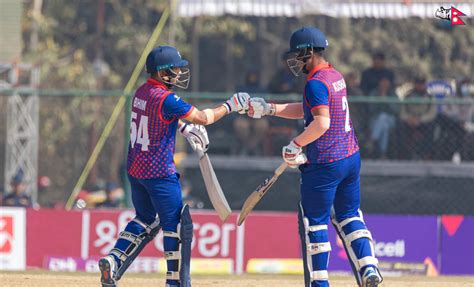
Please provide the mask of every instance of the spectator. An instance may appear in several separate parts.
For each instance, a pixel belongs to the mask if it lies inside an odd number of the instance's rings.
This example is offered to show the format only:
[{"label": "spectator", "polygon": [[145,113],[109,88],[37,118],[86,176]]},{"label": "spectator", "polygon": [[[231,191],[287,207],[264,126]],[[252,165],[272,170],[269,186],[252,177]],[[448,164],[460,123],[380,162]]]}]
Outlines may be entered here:
[{"label": "spectator", "polygon": [[[396,116],[398,113],[398,104],[386,102],[374,103],[369,105],[369,113],[371,117],[370,125],[371,129],[370,141],[372,150],[371,151],[372,155],[376,157],[386,158],[390,140],[391,133],[396,124]],[[377,89],[373,91],[370,95],[378,98],[382,101],[389,99],[387,98],[397,99],[393,89],[392,88],[390,80],[387,78],[382,78],[379,83]]]},{"label": "spectator", "polygon": [[285,54],[281,59],[280,67],[272,77],[269,84],[268,89],[271,93],[278,94],[297,93],[302,87],[299,88],[298,86],[303,86],[302,80],[292,74],[288,67]]},{"label": "spectator", "polygon": [[32,207],[32,201],[30,196],[26,192],[27,185],[24,182],[24,173],[22,169],[19,169],[13,178],[12,177],[11,184],[12,192],[6,195],[3,200],[3,205],[5,206],[28,207]]},{"label": "spectator", "polygon": [[260,77],[258,71],[252,70],[247,73],[245,79],[245,83],[244,85],[237,88],[238,91],[244,91],[250,94],[260,93],[264,93],[267,91],[261,87],[260,82]]},{"label": "spectator", "polygon": [[[474,104],[464,104],[460,106],[459,114],[462,121],[463,126],[465,133],[463,141],[462,150],[460,155],[460,159],[469,160],[474,160]],[[466,79],[460,83],[459,88],[459,94],[462,99],[470,100],[474,100],[474,83],[472,83]]]},{"label": "spectator", "polygon": [[345,76],[346,86],[347,95],[350,96],[360,96],[364,94],[360,88],[359,83],[358,83],[356,74],[352,72],[350,72]]},{"label": "spectator", "polygon": [[393,71],[387,68],[385,62],[385,55],[381,52],[373,54],[372,61],[372,67],[369,68],[363,71],[361,79],[360,87],[364,95],[370,95],[373,91],[377,89],[379,83],[382,78],[385,78],[389,80],[392,87],[394,87],[394,83],[395,84]]},{"label": "spectator", "polygon": [[189,181],[185,180],[181,180],[182,190],[182,198],[183,204],[188,204],[191,208],[200,209],[204,208],[204,203],[198,198],[192,195],[191,196],[192,186]]},{"label": "spectator", "polygon": [[437,115],[435,123],[434,153],[433,155],[434,159],[441,160],[451,160],[456,153],[456,158],[460,156],[460,152],[462,147],[462,143],[464,136],[464,130],[462,125],[462,121],[460,113],[461,105],[445,102],[457,98],[457,93],[455,92],[451,83],[443,80],[429,81],[427,90],[430,96],[442,103],[437,106]]},{"label": "spectator", "polygon": [[[266,135],[266,131],[269,125],[267,117],[259,120],[252,120],[247,117],[238,117],[234,119],[233,124],[234,132],[237,139],[237,145],[235,146],[234,153],[241,155],[259,155],[263,154],[262,143]],[[246,80],[245,85],[240,87],[238,90],[244,92],[248,92],[252,97],[252,93],[263,93],[266,91],[261,88],[258,73],[255,71],[250,71],[246,76]]]},{"label": "spectator", "polygon": [[[362,153],[364,153],[366,147],[361,143],[368,143],[367,137],[369,127],[368,126],[368,106],[366,103],[354,102],[349,99],[350,110],[350,114],[355,130],[357,131],[357,135],[359,139],[360,148],[362,149]],[[356,73],[351,72],[344,76],[346,83],[346,89],[348,97],[355,96],[362,96],[363,94],[360,88]]]},{"label": "spectator", "polygon": [[106,198],[103,202],[96,204],[97,209],[98,208],[116,208],[120,207],[124,192],[122,188],[116,184],[111,182],[107,182],[105,188],[105,192]]},{"label": "spectator", "polygon": [[[429,103],[402,104],[400,118],[401,119],[400,136],[400,157],[403,158],[426,159],[431,157],[431,147],[433,139],[433,125],[436,115],[436,105]],[[414,83],[414,88],[410,91],[406,97],[408,99],[429,99],[431,98],[426,89],[426,79],[422,77],[416,77]]]}]

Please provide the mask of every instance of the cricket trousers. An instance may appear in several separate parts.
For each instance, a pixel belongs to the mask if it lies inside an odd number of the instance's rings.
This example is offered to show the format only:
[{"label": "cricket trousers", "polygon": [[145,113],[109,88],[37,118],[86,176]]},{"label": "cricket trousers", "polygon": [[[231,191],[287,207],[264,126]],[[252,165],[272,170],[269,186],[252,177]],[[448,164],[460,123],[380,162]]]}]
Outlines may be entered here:
[{"label": "cricket trousers", "polygon": [[[330,218],[332,208],[334,208],[335,216],[335,220],[340,223],[347,219],[353,221],[346,227],[353,230],[346,230],[347,234],[355,230],[366,229],[364,221],[352,220],[352,218],[360,218],[359,207],[360,209],[360,168],[361,164],[360,155],[358,152],[349,157],[335,162],[322,164],[308,164],[300,166],[301,176],[301,206],[305,218],[307,231],[306,234],[309,240],[309,246],[319,246],[324,246],[307,258],[307,264],[308,272],[316,277],[311,280],[311,287],[325,287],[329,286],[327,274],[330,247],[327,228]],[[369,239],[365,238],[361,238],[352,243],[353,250],[358,259],[372,255],[371,247]]]}]

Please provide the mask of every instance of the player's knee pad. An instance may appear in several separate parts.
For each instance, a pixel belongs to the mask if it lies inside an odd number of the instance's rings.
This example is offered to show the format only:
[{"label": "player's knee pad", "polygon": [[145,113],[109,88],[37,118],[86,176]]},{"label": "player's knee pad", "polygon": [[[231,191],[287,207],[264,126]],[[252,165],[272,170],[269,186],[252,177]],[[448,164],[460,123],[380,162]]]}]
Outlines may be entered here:
[{"label": "player's knee pad", "polygon": [[[375,257],[374,245],[371,233],[367,229],[364,222],[362,212],[359,210],[359,216],[347,218],[339,222],[336,220],[334,212],[332,212],[331,217],[332,222],[343,244],[350,261],[356,279],[360,285],[362,284],[360,272],[362,268],[369,265],[378,266],[378,261]],[[360,244],[368,244],[369,248],[362,254],[358,253],[354,247],[357,243],[358,240]]]},{"label": "player's knee pad", "polygon": [[[136,218],[135,217],[127,226],[125,230],[120,233],[117,243],[110,253],[120,260],[120,266],[117,271],[115,280],[119,280],[124,273],[147,244],[149,242],[157,235],[160,229],[160,223],[157,218],[152,224],[148,225]],[[121,244],[121,240],[126,242]]]},{"label": "player's knee pad", "polygon": [[300,203],[298,215],[299,232],[301,243],[304,268],[304,278],[306,287],[310,287],[312,281],[327,281],[328,277],[327,266],[325,266],[323,270],[317,270],[315,265],[313,267],[313,256],[323,253],[329,253],[331,250],[331,246],[327,234],[327,225],[310,225],[308,218],[305,217],[303,209]]},{"label": "player's knee pad", "polygon": [[189,206],[184,204],[181,214],[180,222],[178,225],[177,232],[163,231],[164,237],[178,238],[178,251],[165,251],[165,258],[168,262],[170,260],[176,262],[179,270],[173,270],[175,271],[168,270],[166,277],[167,280],[175,280],[179,281],[181,287],[191,287],[190,272],[191,246],[193,235],[193,224],[189,210]]}]

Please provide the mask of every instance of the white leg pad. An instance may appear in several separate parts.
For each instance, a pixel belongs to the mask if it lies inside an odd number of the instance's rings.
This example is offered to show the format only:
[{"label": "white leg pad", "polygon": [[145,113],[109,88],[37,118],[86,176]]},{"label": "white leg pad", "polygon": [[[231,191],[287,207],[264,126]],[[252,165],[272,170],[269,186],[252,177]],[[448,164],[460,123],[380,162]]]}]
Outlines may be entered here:
[{"label": "white leg pad", "polygon": [[321,253],[329,252],[332,250],[331,247],[330,242],[324,242],[322,243],[308,243],[307,246],[307,251],[309,255],[313,255]]},{"label": "white leg pad", "polygon": [[179,272],[167,271],[166,275],[166,279],[169,280],[180,280],[180,276]]},{"label": "white leg pad", "polygon": [[[356,221],[360,221],[364,223],[362,212],[359,209],[359,217],[354,217],[348,218],[340,222],[340,223],[336,221],[335,217],[332,217],[332,221],[342,236],[346,247],[347,245],[348,257],[353,263],[359,272],[365,265],[373,265],[377,266],[378,261],[375,257],[375,251],[372,236],[370,232],[366,229],[362,229],[354,231],[347,235],[344,232],[342,228],[351,222]],[[351,246],[351,243],[360,238],[368,238],[369,242],[372,252],[372,256],[365,257],[358,260]]]},{"label": "white leg pad", "polygon": [[164,253],[164,256],[166,260],[179,260],[181,259],[181,255],[180,251],[168,251]]},{"label": "white leg pad", "polygon": [[360,238],[367,238],[371,241],[372,241],[372,237],[370,231],[364,229],[362,230],[357,230],[347,235],[346,236],[348,242],[351,243],[356,240]]},{"label": "white leg pad", "polygon": [[358,260],[358,265],[359,263],[360,268],[362,268],[368,265],[372,265],[376,266],[378,265],[378,261],[375,257],[371,256],[366,256],[368,257],[364,257]]},{"label": "white leg pad", "polygon": [[311,232],[316,232],[322,230],[327,230],[328,228],[328,226],[326,225],[319,225],[309,226],[309,222],[308,224],[308,229],[306,230],[309,230]]},{"label": "white leg pad", "polygon": [[312,271],[311,274],[311,281],[319,280],[321,281],[325,280],[326,281],[329,279],[328,272],[327,270],[319,270],[317,271]]},{"label": "white leg pad", "polygon": [[339,223],[340,227],[342,228],[349,223],[353,221],[360,221],[364,222],[362,218],[358,217],[351,217],[349,218],[348,218]]},{"label": "white leg pad", "polygon": [[300,235],[304,237],[303,249],[304,262],[306,263],[305,270],[305,286],[310,286],[312,281],[319,280],[328,280],[328,274],[327,270],[319,270],[313,271],[312,256],[321,253],[326,253],[331,251],[331,247],[330,242],[326,242],[310,243],[310,233],[314,233],[320,231],[327,231],[328,227],[327,225],[310,225],[308,218],[305,217],[302,207],[300,203],[301,220],[303,229]]},{"label": "white leg pad", "polygon": [[[179,240],[180,236],[179,238],[179,233],[170,231],[163,231],[163,236],[166,237],[178,238]],[[178,226],[178,231],[179,229],[179,224]]]}]

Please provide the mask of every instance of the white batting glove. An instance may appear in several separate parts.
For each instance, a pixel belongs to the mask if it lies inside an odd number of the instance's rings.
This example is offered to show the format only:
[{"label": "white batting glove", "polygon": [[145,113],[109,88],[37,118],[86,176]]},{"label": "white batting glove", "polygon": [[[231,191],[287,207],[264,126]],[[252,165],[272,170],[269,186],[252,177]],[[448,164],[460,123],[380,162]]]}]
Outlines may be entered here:
[{"label": "white batting glove", "polygon": [[283,147],[282,151],[282,155],[284,160],[288,165],[289,167],[294,168],[298,167],[298,166],[307,162],[307,159],[305,155],[302,150],[302,147],[300,146],[293,140],[294,141],[291,141],[289,145]]},{"label": "white batting glove", "polygon": [[208,136],[207,131],[204,126],[200,125],[192,124],[184,124],[180,127],[179,131],[187,140],[195,152],[198,145],[202,148],[203,152],[207,152],[209,145],[209,140]]},{"label": "white batting glove", "polygon": [[249,105],[250,97],[248,93],[238,92],[240,93],[235,93],[231,98],[224,103],[224,105],[227,109],[229,113],[234,112],[238,112],[242,114],[246,113],[249,109]]},{"label": "white batting glove", "polygon": [[273,104],[266,103],[266,101],[262,98],[251,98],[250,100],[249,107],[248,116],[252,118],[256,118],[257,119],[267,115],[274,115],[275,113],[275,105]]}]

